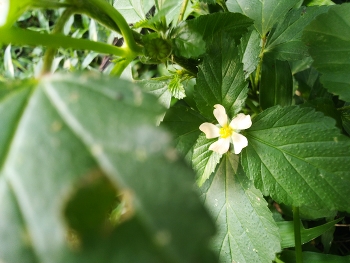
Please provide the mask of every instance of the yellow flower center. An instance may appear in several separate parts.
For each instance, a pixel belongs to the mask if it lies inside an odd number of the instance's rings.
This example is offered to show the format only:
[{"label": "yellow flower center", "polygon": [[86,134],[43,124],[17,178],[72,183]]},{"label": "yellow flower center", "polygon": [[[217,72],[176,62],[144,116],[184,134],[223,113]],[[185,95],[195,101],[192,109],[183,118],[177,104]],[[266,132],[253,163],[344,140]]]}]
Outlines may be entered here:
[{"label": "yellow flower center", "polygon": [[219,133],[221,138],[226,138],[231,136],[233,131],[233,129],[228,125],[226,125],[221,128],[220,129]]}]

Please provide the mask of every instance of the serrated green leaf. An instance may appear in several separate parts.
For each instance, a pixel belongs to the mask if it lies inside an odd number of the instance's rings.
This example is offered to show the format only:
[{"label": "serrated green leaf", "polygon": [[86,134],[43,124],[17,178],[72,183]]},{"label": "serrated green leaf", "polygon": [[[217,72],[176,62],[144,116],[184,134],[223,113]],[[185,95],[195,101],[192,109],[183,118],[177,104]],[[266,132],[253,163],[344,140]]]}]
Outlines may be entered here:
[{"label": "serrated green leaf", "polygon": [[171,36],[172,36],[176,55],[183,56],[188,58],[193,57],[197,57],[205,53],[205,43],[203,40],[211,42],[216,38],[215,35],[223,31],[229,32],[232,39],[238,43],[242,35],[247,32],[247,28],[254,22],[242,14],[224,13],[213,13],[215,14],[203,15],[197,18],[189,20],[183,22],[174,29]]},{"label": "serrated green leaf", "polygon": [[[313,252],[305,251],[303,253],[302,252],[303,262],[312,263],[346,263],[350,262],[350,256],[340,256],[329,254],[325,254]],[[289,263],[294,263],[296,262],[295,251],[289,250],[284,250],[281,255],[280,259],[284,261],[282,262]]]},{"label": "serrated green leaf", "polygon": [[213,120],[213,108],[215,104],[220,104],[224,106],[227,113],[231,118],[241,111],[247,97],[248,87],[243,70],[243,65],[238,54],[238,49],[235,45],[235,42],[224,33],[222,33],[217,38],[208,48],[208,50],[199,69],[195,91],[196,102],[199,110],[204,116],[210,120]]},{"label": "serrated green leaf", "polygon": [[206,183],[202,187],[203,196],[205,203],[212,214],[216,221],[218,232],[213,241],[213,249],[219,253],[221,262],[225,263],[238,262],[271,262],[274,258],[276,253],[280,251],[280,239],[277,226],[272,217],[272,214],[268,208],[265,200],[260,191],[255,188],[245,175],[238,161],[239,156],[229,153],[224,155],[216,171]]},{"label": "serrated green leaf", "polygon": [[[342,218],[338,218],[340,219],[337,219],[319,226],[307,229],[305,229],[302,225],[300,230],[301,236],[301,240],[302,244],[306,243],[321,235],[333,227],[337,223],[341,220],[342,220]],[[277,226],[278,226],[282,242],[281,243],[281,247],[284,248],[294,247],[295,245],[294,232],[294,223],[291,221],[283,221],[281,222],[277,222]]]},{"label": "serrated green leaf", "polygon": [[200,114],[190,108],[185,106],[178,103],[174,106],[170,108],[167,112],[163,121],[161,125],[163,125],[171,131],[174,136],[175,144],[177,149],[185,156],[187,161],[188,160],[191,164],[193,148],[201,132],[199,129],[199,126],[206,121]]},{"label": "serrated green leaf", "polygon": [[[146,236],[142,237],[149,245],[139,244],[138,248],[156,247],[157,255],[150,258],[162,258],[150,262],[195,262],[204,253],[209,253],[206,248],[208,240],[213,233],[214,227],[193,188],[194,175],[191,169],[178,159],[175,151],[169,145],[169,135],[154,124],[157,116],[164,112],[154,96],[144,93],[134,84],[117,79],[112,79],[101,76],[48,75],[5,96],[0,103],[0,120],[7,128],[0,134],[7,142],[6,147],[0,147],[0,195],[3,206],[0,206],[0,218],[1,226],[9,226],[16,222],[13,228],[1,229],[0,244],[7,244],[9,232],[14,235],[11,240],[18,242],[15,247],[0,249],[0,259],[15,257],[12,253],[32,249],[38,262],[100,262],[95,258],[90,256],[101,252],[99,243],[109,244],[105,256],[117,254],[118,248],[108,241],[118,239],[112,228],[106,232],[104,237],[94,236],[94,245],[88,247],[84,246],[75,252],[68,248],[67,235],[67,220],[62,213],[72,199],[76,184],[89,177],[96,169],[101,170],[115,188],[122,192],[128,193],[131,217],[137,219]],[[120,261],[108,260],[103,262],[132,262],[134,252],[129,250],[118,252],[125,257]],[[92,222],[92,230],[101,220],[95,218]],[[87,256],[86,251],[90,251],[86,261],[74,259]],[[137,242],[139,236],[131,236],[132,242]],[[9,211],[9,201],[14,210]],[[79,232],[87,231],[84,226]],[[15,221],[13,216],[20,216]],[[24,258],[21,262],[29,262]]]},{"label": "serrated green leaf", "polygon": [[210,176],[214,171],[221,158],[221,154],[210,150],[208,150],[210,145],[218,139],[206,139],[205,134],[201,133],[194,146],[192,160],[192,164],[194,168],[197,172],[198,176],[197,182],[199,186],[202,186],[203,184]]},{"label": "serrated green leaf", "polygon": [[245,75],[246,80],[252,72],[253,73],[258,65],[260,52],[261,47],[256,44],[260,41],[260,37],[259,34],[256,30],[252,30],[244,35],[243,36],[240,41],[239,49],[239,53],[242,58],[243,66],[244,64],[243,68]]},{"label": "serrated green leaf", "polygon": [[260,104],[263,109],[265,109],[276,105],[287,106],[291,105],[293,97],[293,82],[291,70],[288,62],[272,59],[266,57],[263,61],[259,94]]},{"label": "serrated green leaf", "polygon": [[306,27],[303,33],[302,40],[309,48],[309,52],[314,61],[313,66],[322,74],[321,81],[329,92],[339,96],[339,98],[345,101],[350,101],[350,81],[349,77],[350,71],[350,62],[349,58],[350,50],[350,18],[348,14],[350,13],[350,4],[343,4],[341,5],[331,6],[328,13],[319,15],[317,18]]},{"label": "serrated green leaf", "polygon": [[299,0],[279,1],[281,0],[252,0],[248,1],[242,0],[227,0],[226,4],[230,12],[236,12],[244,14],[250,18],[254,20],[254,24],[257,31],[260,33],[261,37],[265,37],[265,36],[272,28],[295,4],[299,2]]},{"label": "serrated green leaf", "polygon": [[350,211],[350,202],[349,198],[350,190],[348,186],[350,179],[350,142],[349,138],[341,134],[335,126],[335,121],[309,108],[301,108],[294,106],[282,108],[277,106],[260,113],[253,121],[253,126],[244,133],[248,140],[248,146],[242,150],[242,164],[247,175],[253,180],[256,187],[262,191],[264,195],[269,195],[278,202],[294,206],[309,206],[315,209],[327,208],[331,210]]},{"label": "serrated green leaf", "polygon": [[289,11],[282,22],[277,24],[276,28],[271,31],[268,38],[264,51],[267,55],[276,59],[283,60],[299,60],[303,58],[308,55],[307,47],[305,45],[301,40],[302,33],[304,28],[318,15],[324,13],[328,11],[328,6],[321,6],[319,7],[301,7],[297,9],[293,9]]}]

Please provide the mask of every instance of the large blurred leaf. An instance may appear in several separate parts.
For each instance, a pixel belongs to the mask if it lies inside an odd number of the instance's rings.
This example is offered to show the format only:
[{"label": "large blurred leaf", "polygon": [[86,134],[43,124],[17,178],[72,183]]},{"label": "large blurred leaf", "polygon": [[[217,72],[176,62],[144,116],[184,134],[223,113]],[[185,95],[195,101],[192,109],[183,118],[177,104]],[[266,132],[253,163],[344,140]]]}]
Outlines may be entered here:
[{"label": "large blurred leaf", "polygon": [[350,190],[348,186],[350,181],[350,139],[342,134],[335,126],[335,121],[309,108],[301,108],[294,106],[284,108],[278,107],[270,108],[259,114],[253,121],[253,125],[245,134],[248,139],[248,146],[242,150],[242,164],[247,175],[253,180],[256,187],[262,191],[264,195],[269,195],[278,202],[296,206],[309,206],[315,209],[327,208],[331,210],[341,210],[350,211]]},{"label": "large blurred leaf", "polygon": [[309,48],[309,52],[314,61],[313,66],[322,74],[321,81],[328,90],[330,92],[336,95],[339,95],[339,98],[345,101],[350,101],[350,62],[349,58],[350,54],[350,4],[344,4],[330,7],[329,12],[318,16],[318,17],[305,28],[302,38],[304,42]]},{"label": "large blurred leaf", "polygon": [[265,37],[266,33],[269,32],[276,22],[280,20],[299,0],[279,1],[281,0],[252,0],[248,1],[244,0],[228,0],[226,4],[230,12],[235,12],[242,13],[249,17],[253,19],[255,27],[262,37]]},{"label": "large blurred leaf", "polygon": [[308,55],[307,48],[301,40],[302,33],[304,28],[318,15],[329,10],[327,6],[319,6],[317,7],[301,7],[297,9],[293,9],[289,11],[282,22],[277,24],[276,28],[273,29],[270,33],[265,48],[264,52],[266,52],[268,56],[273,57],[280,60],[298,60],[303,58]]},{"label": "large blurred leaf", "polygon": [[248,84],[245,80],[243,69],[243,65],[238,54],[238,49],[232,39],[228,37],[226,33],[223,33],[218,35],[215,41],[210,45],[201,65],[200,65],[197,79],[197,83],[195,91],[195,96],[198,108],[202,114],[210,120],[213,120],[213,108],[215,104],[220,104],[224,106],[228,114],[231,118],[241,110],[245,102],[248,90]]},{"label": "large blurred leaf", "polygon": [[263,61],[259,94],[261,108],[265,109],[276,105],[287,106],[291,105],[293,96],[293,81],[290,66],[288,62],[269,58],[265,58]]},{"label": "large blurred leaf", "polygon": [[221,262],[225,263],[238,262],[246,263],[257,262],[271,262],[274,258],[276,253],[280,251],[280,240],[277,226],[272,217],[272,214],[268,208],[265,200],[260,191],[255,188],[245,175],[238,161],[239,156],[229,153],[224,155],[217,169],[207,182],[203,185],[202,190],[205,203],[216,220],[218,228],[218,232],[213,241],[213,247],[219,254]]},{"label": "large blurred leaf", "polygon": [[[335,224],[341,220],[342,220],[342,218],[338,218],[340,219],[337,219],[322,225],[308,229],[305,229],[302,225],[300,230],[301,236],[301,240],[302,244],[306,243],[312,240],[326,232],[328,230],[332,228]],[[293,247],[295,246],[294,229],[294,222],[292,221],[283,221],[281,222],[277,222],[277,226],[278,225],[281,238],[281,244],[282,248],[286,248]]]},{"label": "large blurred leaf", "polygon": [[[164,112],[154,96],[143,93],[133,84],[120,80],[94,76],[81,76],[51,75],[18,88],[1,99],[0,114],[2,126],[0,137],[5,146],[0,148],[0,194],[1,198],[0,215],[1,226],[0,231],[0,259],[5,261],[17,257],[22,259],[16,262],[29,262],[34,253],[37,262],[102,262],[97,258],[82,253],[87,251],[92,255],[101,255],[100,243],[109,244],[103,254],[111,258],[117,255],[123,255],[122,259],[101,261],[103,262],[134,262],[135,253],[126,246],[115,247],[109,240],[120,240],[118,234],[126,227],[123,223],[115,230],[107,228],[103,235],[95,235],[94,246],[87,248],[79,241],[79,237],[86,237],[86,230],[95,233],[105,209],[92,209],[97,215],[91,215],[87,219],[87,225],[81,226],[76,223],[83,219],[73,211],[81,211],[88,217],[90,207],[83,200],[89,200],[84,193],[88,189],[95,195],[104,189],[108,192],[109,184],[102,184],[102,188],[91,184],[90,176],[98,170],[129,203],[129,219],[134,218],[144,234],[129,236],[129,246],[134,243],[140,252],[137,262],[197,262],[206,249],[207,240],[213,233],[213,226],[198,197],[193,189],[194,177],[193,172],[183,162],[179,161],[175,151],[168,145],[169,139],[168,134],[154,125],[156,118]],[[73,247],[82,246],[79,256],[87,259],[82,261],[73,261],[75,257],[72,252],[68,252],[67,237],[68,233],[67,224],[77,232],[78,242],[74,238],[68,238]],[[102,196],[97,203],[102,208],[112,200],[107,196],[104,202]],[[87,180],[89,188],[77,186]],[[78,204],[82,204],[81,210],[71,209]],[[144,245],[137,243],[139,239],[144,240]],[[155,250],[145,252],[151,247]],[[8,235],[12,235],[9,243]]]}]

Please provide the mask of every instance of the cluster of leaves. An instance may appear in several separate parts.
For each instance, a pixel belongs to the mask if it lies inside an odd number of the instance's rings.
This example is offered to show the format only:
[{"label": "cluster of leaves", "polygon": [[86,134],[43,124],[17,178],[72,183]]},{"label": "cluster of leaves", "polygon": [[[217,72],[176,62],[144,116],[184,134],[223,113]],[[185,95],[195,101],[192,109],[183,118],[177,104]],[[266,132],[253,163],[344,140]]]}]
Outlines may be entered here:
[{"label": "cluster of leaves", "polygon": [[[339,262],[338,256],[300,251],[300,246],[320,236],[324,252],[331,252],[334,226],[350,213],[350,77],[350,4],[335,5],[332,1],[224,0],[146,0],[142,1],[116,0],[109,3],[103,0],[81,1],[11,1],[8,22],[0,27],[0,43],[24,45],[40,44],[47,47],[41,72],[37,74],[30,68],[15,74],[10,45],[4,53],[5,78],[13,77],[26,79],[0,83],[0,116],[2,125],[0,135],[0,241],[0,261],[9,262],[228,262],[294,262]],[[241,112],[252,115],[252,127],[241,133],[248,138],[248,146],[237,156],[231,148],[224,156],[207,149],[217,139],[207,139],[198,128],[203,122],[216,123],[212,107],[217,104],[223,105],[231,119]],[[20,30],[10,24],[20,18],[20,14],[10,12],[33,7],[53,8],[58,26],[39,35],[32,29]],[[111,76],[87,73],[63,74],[48,74],[65,60],[70,62],[71,70],[85,69],[101,52],[115,55],[107,71]],[[165,73],[151,79],[133,80],[131,64],[136,59],[145,64],[166,65]],[[105,44],[109,35],[113,37],[121,34],[125,42],[122,47]],[[73,33],[73,13],[82,14],[82,28]],[[299,217],[311,227],[300,226]],[[91,40],[81,39],[87,31]],[[83,63],[71,63],[77,56]],[[89,51],[77,53],[78,48]],[[17,68],[24,62],[18,59]],[[346,255],[348,251],[334,253]]]}]

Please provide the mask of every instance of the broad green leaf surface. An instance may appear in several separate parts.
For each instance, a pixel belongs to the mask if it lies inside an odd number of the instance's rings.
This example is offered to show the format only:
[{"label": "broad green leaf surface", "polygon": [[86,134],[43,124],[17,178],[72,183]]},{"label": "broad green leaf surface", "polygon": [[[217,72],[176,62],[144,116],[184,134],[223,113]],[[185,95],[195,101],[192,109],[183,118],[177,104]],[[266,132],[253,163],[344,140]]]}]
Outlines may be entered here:
[{"label": "broad green leaf surface", "polygon": [[[339,256],[335,255],[312,252],[311,252],[306,251],[302,253],[303,257],[303,262],[312,263],[349,263],[350,261],[350,256]],[[280,258],[286,263],[294,263],[296,262],[295,251],[289,250],[284,250],[282,253]]]},{"label": "broad green leaf surface", "polygon": [[218,35],[217,39],[209,46],[206,54],[201,65],[199,66],[199,70],[197,78],[197,84],[195,90],[195,96],[198,109],[204,116],[210,120],[214,120],[213,112],[215,104],[220,104],[224,106],[230,118],[234,117],[238,113],[239,113],[244,105],[248,90],[248,83],[246,82],[243,70],[243,65],[238,54],[238,49],[235,45],[235,42],[224,33]]},{"label": "broad green leaf surface", "polygon": [[318,17],[305,28],[302,38],[304,43],[309,47],[309,52],[314,61],[313,66],[322,74],[321,81],[329,92],[339,96],[339,98],[345,101],[350,101],[350,81],[349,77],[350,71],[350,62],[349,58],[350,52],[350,4],[343,4],[330,7],[329,12],[318,16]]},{"label": "broad green leaf surface", "polygon": [[184,155],[191,164],[193,148],[199,136],[202,132],[199,130],[199,126],[206,121],[200,114],[190,108],[185,106],[178,103],[178,104],[172,107],[168,110],[162,123],[165,127],[169,129],[174,136],[175,144],[177,149]]},{"label": "broad green leaf surface", "polygon": [[[305,229],[301,224],[301,230],[300,228],[301,236],[301,240],[302,244],[304,244],[312,240],[321,235],[333,227],[337,223],[343,218],[339,218],[337,219],[319,226],[308,229]],[[277,226],[278,226],[281,238],[281,247],[284,248],[294,247],[295,245],[294,232],[294,225],[293,221],[284,221],[280,222],[277,222]]]},{"label": "broad green leaf surface", "polygon": [[299,0],[279,1],[281,0],[252,0],[248,1],[244,0],[227,0],[226,4],[230,12],[235,12],[242,13],[254,20],[254,24],[257,31],[260,33],[261,37],[265,37],[267,32],[269,32],[272,28],[295,4],[299,2]]},{"label": "broad green leaf surface", "polygon": [[182,22],[178,27],[176,27],[172,33],[173,41],[175,48],[175,54],[186,57],[197,57],[205,53],[205,43],[203,40],[212,42],[217,34],[223,31],[227,31],[232,39],[238,43],[242,35],[246,32],[248,27],[254,22],[242,14],[234,13],[213,13],[215,14],[203,15],[196,18]]},{"label": "broad green leaf surface", "polygon": [[160,104],[162,104],[167,110],[170,106],[171,98],[172,96],[170,91],[169,90],[167,81],[151,80],[143,80],[139,81],[134,81],[143,88],[143,91],[150,93],[157,97]]},{"label": "broad green leaf surface", "polygon": [[275,58],[281,60],[299,60],[303,58],[308,55],[307,47],[301,40],[302,33],[304,28],[318,15],[324,13],[328,11],[328,6],[320,6],[318,7],[301,7],[297,9],[293,9],[288,12],[282,22],[277,24],[276,28],[275,28],[270,32],[264,51],[267,56]]},{"label": "broad green leaf surface", "polygon": [[151,9],[154,4],[154,0],[114,0],[113,3],[113,7],[117,9],[124,17],[127,22],[130,23],[135,23],[141,20],[142,20],[146,19],[146,15],[150,9]]},{"label": "broad green leaf surface", "polygon": [[221,158],[221,154],[217,153],[208,149],[210,145],[218,139],[206,139],[205,134],[201,133],[196,142],[193,149],[192,163],[194,168],[197,172],[198,178],[197,182],[199,186],[202,186],[203,184],[210,176],[214,171]]},{"label": "broad green leaf surface", "polygon": [[301,108],[293,106],[283,108],[278,106],[266,110],[258,115],[253,121],[253,126],[244,133],[248,139],[248,146],[242,150],[242,164],[247,175],[253,180],[256,187],[262,191],[264,195],[269,195],[278,202],[300,207],[307,206],[317,209],[327,208],[333,210],[350,211],[350,190],[348,186],[350,181],[350,139],[342,134],[336,127],[333,119],[326,117],[310,108]]},{"label": "broad green leaf surface", "polygon": [[244,35],[243,36],[240,41],[239,49],[239,53],[242,58],[243,66],[244,64],[243,68],[245,75],[246,80],[250,75],[250,74],[254,72],[258,64],[259,60],[259,56],[261,48],[261,47],[256,44],[260,42],[260,38],[259,34],[256,30],[252,30]]},{"label": "broad green leaf surface", "polygon": [[267,58],[266,57],[263,61],[259,94],[261,108],[265,109],[276,105],[287,106],[291,105],[293,97],[293,82],[292,75],[289,63],[287,61],[283,61]]},{"label": "broad green leaf surface", "polygon": [[[0,260],[21,256],[13,254],[24,250],[23,257],[29,256],[18,262],[26,262],[34,253],[37,262],[99,262],[91,256],[82,261],[75,261],[74,257],[85,257],[84,253],[76,255],[69,251],[67,240],[67,218],[62,216],[74,194],[77,185],[99,170],[106,176],[113,186],[126,196],[130,204],[130,217],[135,218],[146,235],[132,236],[132,243],[139,239],[148,241],[138,245],[141,252],[149,247],[155,247],[157,252],[138,257],[128,250],[118,252],[118,248],[110,245],[106,254],[112,258],[117,255],[124,255],[121,261],[108,260],[104,262],[132,262],[135,257],[142,259],[136,262],[195,262],[206,249],[206,245],[214,227],[193,188],[194,178],[193,171],[179,160],[174,149],[168,146],[169,135],[154,124],[156,119],[164,111],[154,96],[144,93],[132,83],[98,76],[51,75],[17,89],[0,100],[0,118],[6,129],[2,129],[1,140],[6,141],[6,147],[0,147],[0,194],[1,198],[0,215],[0,224],[11,228],[1,228],[0,242],[2,244]],[[119,238],[117,229],[124,229],[126,225],[122,224],[117,228],[107,231],[103,240],[97,235],[93,240],[97,243]],[[83,245],[79,251],[89,250],[90,254],[99,253],[99,244],[88,248]],[[8,238],[9,234],[13,235],[10,243]],[[100,222],[96,218],[90,222]],[[11,247],[15,242],[17,246]]]},{"label": "broad green leaf surface", "polygon": [[260,191],[255,188],[245,175],[239,163],[238,156],[231,153],[224,155],[214,174],[210,178],[202,187],[204,201],[206,205],[215,219],[218,227],[218,232],[213,241],[212,247],[219,253],[221,262],[225,263],[238,262],[244,263],[259,262],[271,262],[274,258],[276,253],[280,251],[280,239],[278,229],[265,200]]}]

